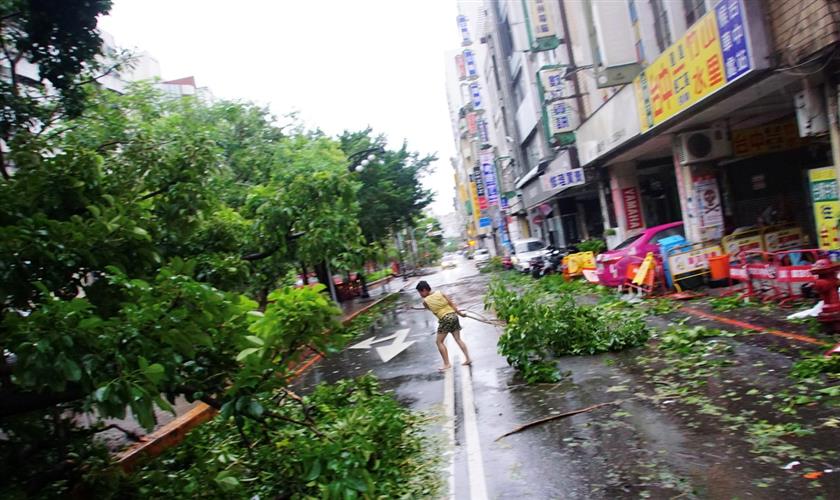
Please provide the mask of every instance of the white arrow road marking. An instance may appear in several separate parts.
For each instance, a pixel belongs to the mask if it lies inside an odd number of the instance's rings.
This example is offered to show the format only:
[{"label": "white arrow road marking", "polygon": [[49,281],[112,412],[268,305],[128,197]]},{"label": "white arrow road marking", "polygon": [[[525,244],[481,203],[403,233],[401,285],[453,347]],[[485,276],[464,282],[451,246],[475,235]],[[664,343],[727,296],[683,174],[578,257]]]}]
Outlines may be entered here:
[{"label": "white arrow road marking", "polygon": [[351,349],[370,349],[374,343],[382,342],[383,341],[396,338],[398,334],[394,334],[377,340],[375,336],[367,339],[359,343],[349,347]]},{"label": "white arrow road marking", "polygon": [[351,349],[368,349],[372,348],[374,344],[394,339],[390,345],[382,347],[377,347],[376,350],[383,362],[388,362],[416,341],[405,341],[410,329],[402,329],[389,336],[378,339],[374,336],[349,347]]},{"label": "white arrow road marking", "polygon": [[416,341],[405,341],[410,329],[403,329],[397,331],[395,335],[395,340],[390,345],[383,347],[377,347],[376,350],[383,362],[388,362],[415,342]]}]

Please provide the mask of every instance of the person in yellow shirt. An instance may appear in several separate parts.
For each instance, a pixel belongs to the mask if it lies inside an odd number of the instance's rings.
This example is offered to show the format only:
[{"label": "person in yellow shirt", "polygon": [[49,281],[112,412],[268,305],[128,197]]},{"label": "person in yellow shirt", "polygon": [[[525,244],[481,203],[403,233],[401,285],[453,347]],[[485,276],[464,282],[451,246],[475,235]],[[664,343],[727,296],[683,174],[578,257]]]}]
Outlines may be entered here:
[{"label": "person in yellow shirt", "polygon": [[445,371],[451,367],[447,349],[444,342],[447,335],[451,333],[466,359],[462,365],[471,365],[471,360],[466,345],[460,337],[461,325],[457,316],[466,316],[446,295],[439,291],[433,292],[429,284],[425,281],[420,281],[415,288],[423,299],[424,307],[432,312],[439,320],[436,338],[436,343],[444,364],[438,371]]}]

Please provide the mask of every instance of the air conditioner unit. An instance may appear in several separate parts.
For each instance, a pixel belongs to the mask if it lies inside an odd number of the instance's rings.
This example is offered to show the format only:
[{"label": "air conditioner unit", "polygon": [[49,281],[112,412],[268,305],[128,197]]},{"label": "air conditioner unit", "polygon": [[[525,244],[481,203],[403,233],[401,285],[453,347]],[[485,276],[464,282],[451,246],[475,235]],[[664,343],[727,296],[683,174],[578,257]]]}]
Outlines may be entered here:
[{"label": "air conditioner unit", "polygon": [[684,133],[677,136],[677,141],[679,161],[682,165],[686,165],[713,160],[730,156],[732,151],[731,142],[728,131],[723,127],[692,131]]}]

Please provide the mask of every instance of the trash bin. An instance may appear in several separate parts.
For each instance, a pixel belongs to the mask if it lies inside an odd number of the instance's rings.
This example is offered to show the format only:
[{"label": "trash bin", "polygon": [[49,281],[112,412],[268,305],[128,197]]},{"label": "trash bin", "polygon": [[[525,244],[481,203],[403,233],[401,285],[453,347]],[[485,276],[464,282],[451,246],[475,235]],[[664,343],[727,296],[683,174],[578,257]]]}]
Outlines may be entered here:
[{"label": "trash bin", "polygon": [[722,254],[724,255],[709,257],[708,259],[710,271],[710,277],[711,281],[719,281],[726,280],[730,277],[729,258],[729,254]]}]

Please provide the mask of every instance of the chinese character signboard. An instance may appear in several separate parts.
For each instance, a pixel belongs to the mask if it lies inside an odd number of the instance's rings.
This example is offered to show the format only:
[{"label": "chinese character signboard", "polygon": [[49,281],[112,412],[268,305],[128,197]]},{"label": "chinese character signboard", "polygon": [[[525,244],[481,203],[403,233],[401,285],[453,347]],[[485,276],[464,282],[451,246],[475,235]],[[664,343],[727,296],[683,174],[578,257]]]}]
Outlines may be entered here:
[{"label": "chinese character signboard", "polygon": [[575,168],[567,171],[556,173],[548,173],[542,176],[543,186],[546,191],[560,190],[575,186],[585,184],[585,176],[582,168]]},{"label": "chinese character signboard", "polygon": [[835,168],[832,166],[808,170],[814,214],[815,224],[820,248],[826,250],[840,250],[840,235],[838,231],[838,225],[840,221],[840,200],[838,200],[838,188]]},{"label": "chinese character signboard", "polygon": [[523,7],[525,14],[531,50],[538,51],[551,50],[559,46],[559,42],[553,16],[550,7],[551,0],[523,0]]},{"label": "chinese character signboard", "polygon": [[477,116],[475,112],[471,112],[466,115],[467,131],[469,135],[474,136],[477,134]]},{"label": "chinese character signboard", "polygon": [[482,152],[479,157],[480,165],[484,183],[486,197],[488,206],[497,206],[499,203],[499,195],[493,154],[489,152]]},{"label": "chinese character signboard", "polygon": [[489,144],[490,140],[489,139],[489,132],[487,122],[484,118],[480,118],[477,122],[478,133],[479,139],[482,144]]},{"label": "chinese character signboard", "polygon": [[467,22],[467,18],[463,15],[457,16],[457,21],[458,27],[462,37],[462,45],[466,46],[472,44],[470,37]]},{"label": "chinese character signboard", "polygon": [[741,8],[739,0],[722,0],[715,7],[715,13],[718,27],[726,77],[728,82],[736,79],[750,70],[750,60],[745,28],[744,14]]},{"label": "chinese character signboard", "polygon": [[[719,0],[714,9],[703,16],[686,31],[685,35],[669,47],[633,80],[639,111],[642,133],[657,126],[680,113],[763,64],[751,51],[750,40],[750,28],[742,0]],[[752,22],[756,26],[762,23]]]},{"label": "chinese character signboard", "polygon": [[565,101],[556,101],[549,104],[546,109],[550,134],[554,135],[569,131],[573,129],[569,116],[570,112],[570,108]]},{"label": "chinese character signboard", "polygon": [[476,165],[473,169],[472,177],[475,183],[477,200],[479,209],[483,211],[488,208],[488,202],[485,187],[482,178],[482,174],[480,166]]},{"label": "chinese character signboard", "polygon": [[565,67],[559,66],[547,66],[538,70],[538,87],[542,104],[543,123],[547,136],[557,139],[558,134],[563,134],[573,131],[577,126],[576,116],[569,104],[564,76],[566,71]]},{"label": "chinese character signboard", "polygon": [[626,230],[634,230],[644,227],[643,217],[642,215],[638,188],[634,186],[630,187],[624,188],[621,191],[622,200],[625,211]]},{"label": "chinese character signboard", "polygon": [[566,71],[565,67],[556,66],[541,68],[538,72],[540,84],[542,88],[544,100],[548,101],[558,99],[565,96],[565,82],[564,78]]},{"label": "chinese character signboard", "polygon": [[456,54],[455,59],[456,65],[460,81],[466,79],[466,71],[464,58],[463,54]]},{"label": "chinese character signboard", "polygon": [[476,81],[470,84],[470,88],[471,102],[474,109],[480,109],[482,105],[481,94],[479,85]]},{"label": "chinese character signboard", "polygon": [[807,144],[807,140],[799,136],[796,120],[786,120],[757,127],[736,130],[732,130],[733,155],[738,156],[751,156],[799,148]]},{"label": "chinese character signboard", "polygon": [[474,52],[470,49],[466,49],[463,53],[464,60],[466,68],[467,78],[477,78],[478,74],[477,65]]}]

